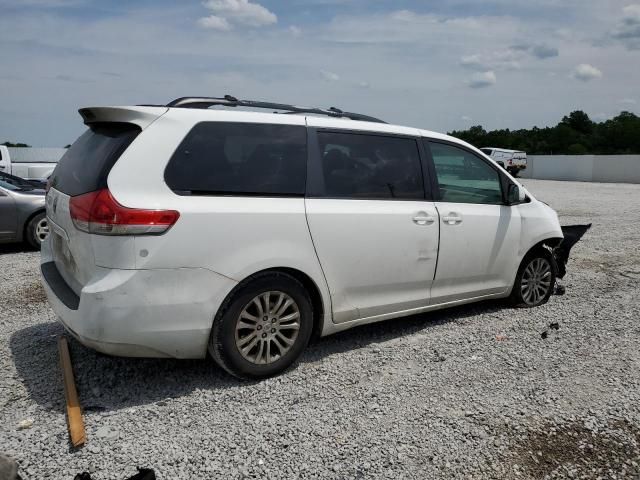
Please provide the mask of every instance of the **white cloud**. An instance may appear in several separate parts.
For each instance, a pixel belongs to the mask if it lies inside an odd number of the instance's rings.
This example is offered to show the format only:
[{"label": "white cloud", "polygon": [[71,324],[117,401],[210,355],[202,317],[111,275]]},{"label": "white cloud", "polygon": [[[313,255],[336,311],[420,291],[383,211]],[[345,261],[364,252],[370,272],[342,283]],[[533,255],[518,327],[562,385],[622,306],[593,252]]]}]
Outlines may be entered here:
[{"label": "white cloud", "polygon": [[294,37],[298,37],[302,34],[302,30],[299,27],[292,25],[288,27],[289,34],[290,32]]},{"label": "white cloud", "polygon": [[462,115],[464,116],[461,116],[461,120],[466,123],[468,123],[472,121],[473,120],[472,117],[466,115]]},{"label": "white cloud", "polygon": [[487,71],[485,72],[478,72],[472,75],[470,80],[468,82],[469,87],[474,88],[481,88],[490,86],[495,84],[497,80],[495,73],[492,71]]},{"label": "white cloud", "polygon": [[260,27],[277,23],[277,16],[266,8],[258,3],[253,3],[248,0],[206,0],[203,4],[206,8],[212,11],[212,15],[198,19],[198,23],[205,28],[211,28],[221,30],[230,30],[232,24],[254,27]]},{"label": "white cloud", "polygon": [[598,78],[602,77],[602,72],[597,68],[589,64],[579,64],[574,70],[572,74],[573,78],[586,82]]},{"label": "white cloud", "polygon": [[629,5],[623,8],[623,16],[616,28],[611,33],[612,37],[622,42],[628,49],[633,50],[640,49],[640,4],[636,4],[632,5]]},{"label": "white cloud", "polygon": [[541,60],[558,56],[559,52],[557,48],[541,44],[526,44],[520,43],[504,49],[495,50],[487,53],[478,53],[470,55],[465,55],[461,57],[460,64],[465,67],[473,70],[482,71],[486,71],[490,70],[499,71],[517,70],[522,67],[522,63],[527,61],[531,56]]},{"label": "white cloud", "polygon": [[520,68],[520,64],[519,59],[522,55],[517,51],[509,49],[505,50],[500,50],[488,53],[489,54],[476,54],[464,56],[460,59],[460,64],[465,67],[474,70],[485,72],[489,70],[516,70]]},{"label": "white cloud", "polygon": [[637,103],[637,101],[635,99],[631,98],[623,98],[618,101],[619,104],[624,105],[636,105]]},{"label": "white cloud", "polygon": [[365,81],[361,81],[357,83],[357,86],[360,88],[367,89],[371,87],[370,83]]},{"label": "white cloud", "polygon": [[214,15],[209,16],[198,19],[198,24],[205,28],[219,30],[224,31],[228,31],[232,28],[229,22],[225,18]]},{"label": "white cloud", "polygon": [[325,70],[321,70],[320,73],[323,79],[330,82],[337,81],[340,79],[339,75],[333,72]]}]

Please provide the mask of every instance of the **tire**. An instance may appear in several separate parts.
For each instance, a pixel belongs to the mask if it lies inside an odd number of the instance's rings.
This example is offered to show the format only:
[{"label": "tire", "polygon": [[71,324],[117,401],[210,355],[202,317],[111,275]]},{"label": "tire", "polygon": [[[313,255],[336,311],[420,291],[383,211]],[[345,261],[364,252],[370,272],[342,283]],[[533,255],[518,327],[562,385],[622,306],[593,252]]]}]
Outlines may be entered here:
[{"label": "tire", "polygon": [[308,292],[300,282],[292,276],[282,272],[265,272],[254,275],[241,284],[224,302],[214,320],[209,342],[208,350],[216,363],[229,373],[241,379],[262,379],[282,373],[296,362],[309,342],[313,329],[313,311],[311,299]]},{"label": "tire", "polygon": [[553,291],[555,285],[556,275],[553,258],[550,252],[541,248],[528,253],[524,258],[519,268],[510,297],[511,302],[515,307],[532,308],[545,304],[549,299]]},{"label": "tire", "polygon": [[507,171],[515,178],[517,178],[519,175],[520,170],[516,168],[508,168]]},{"label": "tire", "polygon": [[35,249],[40,249],[42,243],[49,233],[49,228],[46,217],[46,213],[42,212],[34,216],[29,222],[26,229],[26,235],[25,239],[29,245]]}]

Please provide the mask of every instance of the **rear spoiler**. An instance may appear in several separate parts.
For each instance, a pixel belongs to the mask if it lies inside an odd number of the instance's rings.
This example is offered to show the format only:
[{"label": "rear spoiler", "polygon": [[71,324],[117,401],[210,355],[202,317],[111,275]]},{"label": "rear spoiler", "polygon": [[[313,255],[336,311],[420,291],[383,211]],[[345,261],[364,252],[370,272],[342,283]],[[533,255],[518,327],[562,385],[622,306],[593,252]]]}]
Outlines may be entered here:
[{"label": "rear spoiler", "polygon": [[85,124],[90,125],[94,123],[105,122],[114,122],[131,123],[136,125],[143,129],[147,127],[157,119],[168,111],[168,107],[152,106],[135,106],[131,107],[91,107],[79,109],[79,113],[82,117]]}]

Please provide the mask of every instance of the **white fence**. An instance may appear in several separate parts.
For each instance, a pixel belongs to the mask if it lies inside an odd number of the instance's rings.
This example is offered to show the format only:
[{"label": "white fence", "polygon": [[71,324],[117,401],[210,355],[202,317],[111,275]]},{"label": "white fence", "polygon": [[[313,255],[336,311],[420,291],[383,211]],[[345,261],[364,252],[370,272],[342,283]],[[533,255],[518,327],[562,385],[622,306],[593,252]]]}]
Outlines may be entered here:
[{"label": "white fence", "polygon": [[640,183],[640,155],[529,155],[527,161],[527,169],[520,174],[524,178],[595,182],[628,183]]}]

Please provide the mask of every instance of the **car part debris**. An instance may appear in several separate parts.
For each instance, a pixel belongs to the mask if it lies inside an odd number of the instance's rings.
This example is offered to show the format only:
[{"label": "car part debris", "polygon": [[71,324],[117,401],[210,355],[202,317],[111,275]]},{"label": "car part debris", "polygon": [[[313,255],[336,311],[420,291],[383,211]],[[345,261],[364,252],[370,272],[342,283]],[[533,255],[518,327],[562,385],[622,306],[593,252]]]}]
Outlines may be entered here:
[{"label": "car part debris", "polygon": [[[127,478],[126,480],[156,480],[155,473],[153,469],[143,468],[137,467],[138,473],[132,476]],[[91,475],[87,472],[83,472],[78,474],[74,477],[74,480],[92,480]]]},{"label": "car part debris", "polygon": [[74,447],[81,447],[86,441],[86,434],[80,405],[75,384],[67,340],[64,336],[60,336],[58,344],[59,348],[60,362],[63,375],[64,388],[67,408],[67,417],[71,442]]},{"label": "car part debris", "polygon": [[[558,331],[560,328],[560,326],[558,322],[553,322],[549,324],[549,329]],[[549,334],[549,330],[546,330],[541,333],[541,338],[543,339],[547,339]]]},{"label": "car part debris", "polygon": [[591,227],[591,223],[586,225],[579,225],[563,226],[561,227],[564,237],[560,244],[552,251],[557,265],[557,278],[563,278],[566,273],[566,267],[571,249]]}]

